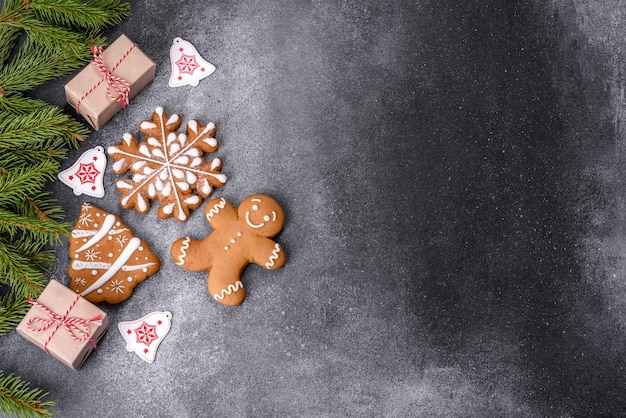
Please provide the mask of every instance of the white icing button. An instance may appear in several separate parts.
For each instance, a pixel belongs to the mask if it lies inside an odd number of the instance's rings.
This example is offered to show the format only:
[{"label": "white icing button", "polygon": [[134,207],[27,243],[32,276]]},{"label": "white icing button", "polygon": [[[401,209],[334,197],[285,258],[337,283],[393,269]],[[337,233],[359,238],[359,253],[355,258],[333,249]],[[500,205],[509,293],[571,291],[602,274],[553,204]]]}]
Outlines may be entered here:
[{"label": "white icing button", "polygon": [[271,216],[265,215],[263,219],[265,220],[263,221],[269,222],[271,218],[269,217]]},{"label": "white icing button", "polygon": [[103,292],[103,290],[102,289],[98,289],[97,292],[98,294],[102,294]]},{"label": "white icing button", "polygon": [[252,210],[257,211],[259,208],[259,206],[255,204],[255,205],[252,206]]},{"label": "white icing button", "polygon": [[108,238],[108,240],[112,240],[112,236],[109,235]]},{"label": "white icing button", "polygon": [[92,270],[92,272],[91,272],[93,276],[96,276],[98,274],[97,270]]},{"label": "white icing button", "polygon": [[236,241],[235,239],[231,239],[230,241],[233,245]]},{"label": "white icing button", "polygon": [[96,216],[99,217],[102,215],[98,212],[97,214],[96,212]]},{"label": "white icing button", "polygon": [[228,245],[227,247],[226,245],[224,248],[225,251],[228,251],[229,249]]},{"label": "white icing button", "polygon": [[128,277],[127,280],[129,283],[133,281],[133,278],[132,277]]},{"label": "white icing button", "polygon": [[146,272],[149,270],[147,268],[143,268],[143,272],[147,273]]},{"label": "white icing button", "polygon": [[141,246],[139,246],[138,249],[139,251],[143,251],[145,249]]},{"label": "white icing button", "polygon": [[239,231],[237,234],[238,237],[241,237],[242,235],[241,231],[240,233]]},{"label": "white icing button", "polygon": [[113,253],[109,253],[108,255],[109,257],[113,257]]},{"label": "white icing button", "polygon": [[94,223],[94,227],[97,228],[99,227],[99,224],[98,223]]},{"label": "white icing button", "polygon": [[116,224],[115,225],[119,227],[121,225],[120,222],[116,222]]},{"label": "white icing button", "polygon": [[75,258],[78,259],[79,258],[79,254],[75,254]]}]

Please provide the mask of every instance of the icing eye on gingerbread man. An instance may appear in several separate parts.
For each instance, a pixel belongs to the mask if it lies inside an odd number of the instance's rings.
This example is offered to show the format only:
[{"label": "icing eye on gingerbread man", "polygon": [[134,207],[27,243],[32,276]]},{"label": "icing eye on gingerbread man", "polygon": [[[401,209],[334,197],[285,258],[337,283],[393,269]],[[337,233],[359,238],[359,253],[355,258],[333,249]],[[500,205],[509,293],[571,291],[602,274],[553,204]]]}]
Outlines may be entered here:
[{"label": "icing eye on gingerbread man", "polygon": [[279,244],[272,240],[282,229],[284,222],[284,212],[278,203],[269,196],[257,194],[245,199],[237,210],[222,198],[214,199],[206,204],[205,217],[214,230],[203,240],[193,240],[188,237],[175,241],[171,248],[171,254],[176,263],[187,270],[196,272],[210,270],[207,282],[208,289],[213,298],[220,303],[231,306],[240,304],[246,295],[241,278],[242,272],[248,264],[253,263],[269,270],[279,269],[285,262],[285,254]]}]

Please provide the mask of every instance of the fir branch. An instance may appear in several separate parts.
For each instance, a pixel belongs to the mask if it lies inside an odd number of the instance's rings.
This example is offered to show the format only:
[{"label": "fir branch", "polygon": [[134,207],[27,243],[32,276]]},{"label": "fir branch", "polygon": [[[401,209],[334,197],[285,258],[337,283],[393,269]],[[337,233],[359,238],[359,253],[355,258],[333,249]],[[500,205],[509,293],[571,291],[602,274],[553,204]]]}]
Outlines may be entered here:
[{"label": "fir branch", "polygon": [[67,151],[66,149],[40,149],[4,148],[0,148],[0,169],[3,169],[4,166],[9,167],[22,167],[42,164],[42,163],[50,161],[59,161],[65,158]]},{"label": "fir branch", "polygon": [[0,370],[0,411],[6,412],[7,416],[28,417],[51,417],[52,413],[49,408],[55,405],[55,401],[44,401],[43,398],[49,394],[37,388],[30,388],[30,384],[24,381],[21,377],[10,374],[6,377],[4,372]]},{"label": "fir branch", "polygon": [[106,0],[92,1],[87,3],[77,0],[29,0],[28,5],[40,19],[50,21],[64,26],[91,29],[101,29],[107,26],[120,24],[128,15],[130,7],[128,3],[120,3],[119,0]]},{"label": "fir branch", "polygon": [[44,245],[50,244],[57,240],[63,235],[68,235],[71,225],[54,221],[47,218],[41,219],[41,216],[33,217],[24,216],[5,209],[0,208],[0,233],[7,233],[13,239],[19,236],[41,243]]},{"label": "fir branch", "polygon": [[0,336],[4,335],[13,330],[19,323],[24,316],[28,311],[30,307],[26,299],[17,297],[13,293],[9,293],[3,296],[0,296]]},{"label": "fir branch", "polygon": [[0,66],[4,65],[10,56],[12,51],[15,46],[17,40],[20,36],[21,32],[18,28],[10,26],[0,26]]},{"label": "fir branch", "polygon": [[58,162],[46,162],[36,166],[23,167],[7,170],[0,175],[0,196],[2,196],[2,203],[4,206],[17,204],[26,197],[37,193],[44,188],[46,182],[54,178],[54,176],[58,171]]},{"label": "fir branch", "polygon": [[4,66],[0,71],[0,84],[2,87],[5,95],[17,92],[29,91],[39,86],[48,81],[62,76],[80,67],[88,56],[81,56],[73,54],[65,54],[61,53],[57,50],[38,46],[32,39],[27,38],[9,64]]},{"label": "fir branch", "polygon": [[36,112],[43,108],[47,107],[52,105],[39,99],[37,99],[26,97],[19,93],[15,93],[10,95],[0,95],[0,109],[15,114],[26,114]]},{"label": "fir branch", "polygon": [[[63,221],[65,217],[64,213],[56,200],[52,198],[50,192],[46,191],[41,191],[40,193],[31,195],[16,206],[16,211],[23,216],[25,216],[42,220],[48,220]],[[71,227],[71,224],[65,224],[68,234]]]},{"label": "fir branch", "polygon": [[77,148],[78,144],[77,140],[87,136],[88,130],[79,122],[65,113],[58,107],[48,105],[28,114],[16,115],[5,112],[0,112],[0,148],[31,148],[40,149],[41,144],[46,144],[45,147],[49,149],[56,149],[66,147]]},{"label": "fir branch", "polygon": [[88,50],[91,44],[92,38],[91,34],[86,35],[82,33],[73,31],[68,28],[56,25],[37,19],[34,13],[26,11],[18,14],[17,17],[10,16],[7,20],[0,16],[0,24],[4,24],[12,27],[16,27],[25,31],[30,38],[38,44],[53,50],[56,49],[62,53],[79,54],[86,49]]},{"label": "fir branch", "polygon": [[[21,30],[17,27],[6,24],[0,24],[0,66],[4,64],[10,56],[18,38],[21,36]],[[5,0],[2,6],[2,10],[0,12],[0,22],[11,19],[16,19],[22,7],[18,0]]]},{"label": "fir branch", "polygon": [[0,283],[9,285],[16,296],[25,298],[36,297],[42,292],[47,282],[39,265],[32,263],[32,256],[28,256],[21,252],[22,246],[16,246],[10,243],[7,239],[0,237]]}]

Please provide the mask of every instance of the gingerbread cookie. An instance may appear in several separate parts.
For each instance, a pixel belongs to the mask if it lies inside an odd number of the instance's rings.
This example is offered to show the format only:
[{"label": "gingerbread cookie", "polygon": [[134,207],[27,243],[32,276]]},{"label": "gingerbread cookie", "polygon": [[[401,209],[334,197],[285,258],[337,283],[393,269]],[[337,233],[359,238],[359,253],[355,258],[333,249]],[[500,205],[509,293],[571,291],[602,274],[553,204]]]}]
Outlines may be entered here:
[{"label": "gingerbread cookie", "polygon": [[151,120],[142,121],[139,126],[139,131],[147,137],[147,141],[139,143],[134,135],[129,133],[124,133],[122,143],[108,148],[108,155],[115,160],[112,169],[115,174],[123,174],[130,170],[132,174],[132,178],[119,180],[116,185],[121,194],[120,203],[124,209],[134,208],[138,213],[145,214],[150,210],[150,200],[157,200],[161,202],[158,213],[161,218],[174,217],[182,223],[188,219],[190,211],[200,206],[203,200],[211,195],[215,188],[223,186],[226,181],[226,176],[220,172],[223,164],[221,158],[214,158],[205,163],[202,153],[214,153],[220,146],[215,138],[216,128],[214,122],[203,126],[196,120],[190,120],[186,127],[186,134],[176,132],[182,121],[176,113],[170,116],[160,107],[156,107]]},{"label": "gingerbread cookie", "polygon": [[213,298],[220,303],[231,306],[240,304],[245,296],[241,275],[245,267],[251,262],[270,270],[278,269],[285,264],[285,254],[280,245],[272,240],[282,229],[284,221],[284,212],[276,201],[268,196],[257,194],[245,199],[237,210],[222,198],[210,200],[205,207],[205,216],[213,230],[204,240],[194,240],[187,237],[175,241],[171,248],[171,254],[176,263],[187,270],[196,272],[210,270],[208,278],[208,289]]},{"label": "gingerbread cookie", "polygon": [[129,297],[137,284],[160,270],[160,260],[150,249],[147,243],[133,235],[129,228],[121,222],[120,218],[97,208],[90,204],[84,203],[70,239],[69,254],[71,260],[68,272],[70,279],[70,288],[91,302],[107,302],[113,304],[120,303]]}]

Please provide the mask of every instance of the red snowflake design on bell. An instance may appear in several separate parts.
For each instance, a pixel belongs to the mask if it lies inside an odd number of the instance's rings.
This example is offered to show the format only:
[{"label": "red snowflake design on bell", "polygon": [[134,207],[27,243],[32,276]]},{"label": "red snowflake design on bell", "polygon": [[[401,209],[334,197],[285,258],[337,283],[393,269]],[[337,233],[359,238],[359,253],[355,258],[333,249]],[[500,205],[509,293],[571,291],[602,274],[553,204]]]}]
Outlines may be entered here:
[{"label": "red snowflake design on bell", "polygon": [[180,58],[176,63],[179,69],[180,73],[186,73],[191,74],[195,71],[198,66],[195,55],[190,55],[182,54]]},{"label": "red snowflake design on bell", "polygon": [[134,331],[137,337],[137,343],[142,343],[148,346],[155,340],[159,338],[156,332],[156,326],[148,324],[144,321],[138,328],[134,329]]},{"label": "red snowflake design on bell", "polygon": [[80,180],[81,184],[90,183],[95,183],[97,175],[100,174],[100,171],[96,169],[94,163],[84,164],[80,163],[79,169],[75,174]]}]

